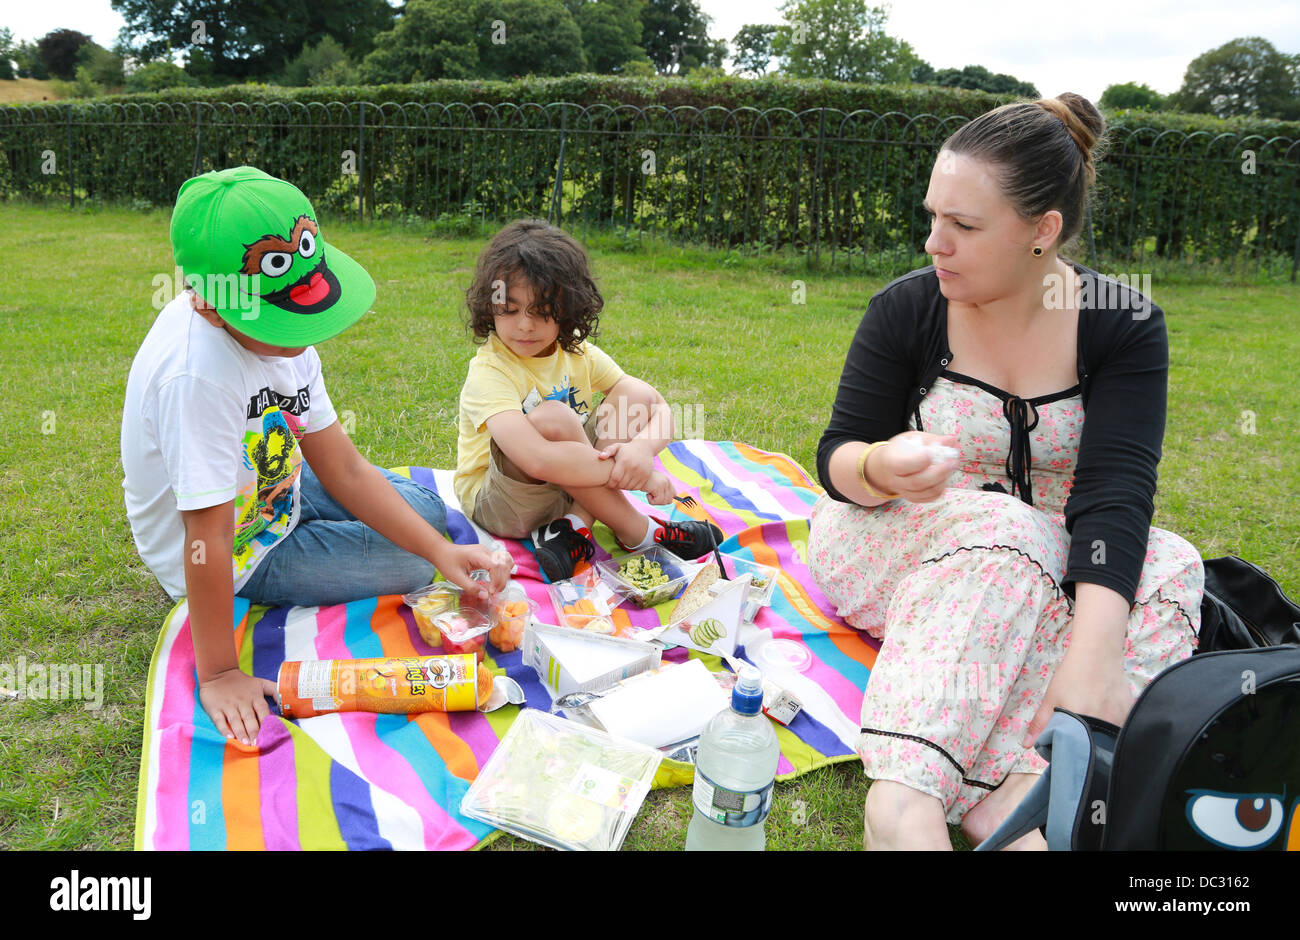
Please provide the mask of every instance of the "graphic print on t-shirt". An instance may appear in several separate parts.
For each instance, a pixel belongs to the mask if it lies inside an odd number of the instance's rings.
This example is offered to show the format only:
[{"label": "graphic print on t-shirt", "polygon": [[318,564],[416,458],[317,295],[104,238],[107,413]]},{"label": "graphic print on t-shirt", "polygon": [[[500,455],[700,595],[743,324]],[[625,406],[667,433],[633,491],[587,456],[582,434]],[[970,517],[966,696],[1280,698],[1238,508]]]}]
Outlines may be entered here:
[{"label": "graphic print on t-shirt", "polygon": [[561,376],[560,383],[552,386],[550,391],[543,397],[535,385],[521,403],[521,409],[524,414],[528,414],[544,401],[558,401],[567,405],[577,414],[585,420],[590,409],[588,403],[577,398],[578,388],[570,383],[567,373]]},{"label": "graphic print on t-shirt", "polygon": [[308,387],[302,387],[292,398],[265,387],[249,399],[249,419],[261,419],[261,432],[246,431],[243,442],[243,458],[245,466],[256,474],[255,482],[237,493],[235,500],[236,521],[233,547],[236,577],[258,556],[264,553],[288,532],[294,513],[294,484],[299,475],[302,459],[297,445],[303,434],[301,415],[309,406],[310,397]]}]

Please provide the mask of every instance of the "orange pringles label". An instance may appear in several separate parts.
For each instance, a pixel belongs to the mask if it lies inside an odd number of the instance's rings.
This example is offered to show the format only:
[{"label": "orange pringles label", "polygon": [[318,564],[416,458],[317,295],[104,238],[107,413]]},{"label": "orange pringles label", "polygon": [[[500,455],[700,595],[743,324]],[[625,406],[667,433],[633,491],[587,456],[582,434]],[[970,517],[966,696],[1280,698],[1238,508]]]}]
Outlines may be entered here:
[{"label": "orange pringles label", "polygon": [[397,714],[406,714],[433,711],[472,711],[485,706],[492,690],[492,674],[479,664],[473,653],[437,656],[397,657],[355,660],[291,661],[281,664],[277,682],[281,713],[286,718],[302,718],[335,712],[356,711]]}]

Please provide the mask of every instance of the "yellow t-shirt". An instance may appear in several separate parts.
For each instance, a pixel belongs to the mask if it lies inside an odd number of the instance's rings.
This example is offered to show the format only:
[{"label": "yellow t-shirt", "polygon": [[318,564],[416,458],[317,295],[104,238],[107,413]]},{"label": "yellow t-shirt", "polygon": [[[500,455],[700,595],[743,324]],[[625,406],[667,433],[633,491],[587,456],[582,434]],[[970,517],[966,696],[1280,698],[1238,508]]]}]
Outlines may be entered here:
[{"label": "yellow t-shirt", "polygon": [[490,435],[485,424],[490,417],[506,411],[519,410],[526,414],[547,399],[567,402],[585,424],[593,415],[592,392],[607,393],[625,374],[612,358],[590,342],[583,341],[577,353],[568,353],[557,345],[555,352],[545,357],[518,357],[492,332],[471,361],[459,401],[458,459],[453,488],[464,513],[471,514],[490,459]]}]

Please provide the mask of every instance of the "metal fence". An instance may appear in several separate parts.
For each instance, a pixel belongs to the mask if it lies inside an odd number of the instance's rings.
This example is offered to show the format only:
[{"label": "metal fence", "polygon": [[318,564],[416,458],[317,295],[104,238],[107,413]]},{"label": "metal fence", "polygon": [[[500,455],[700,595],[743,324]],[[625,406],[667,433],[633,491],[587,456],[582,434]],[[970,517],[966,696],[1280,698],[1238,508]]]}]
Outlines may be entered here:
[{"label": "metal fence", "polygon": [[[921,205],[937,148],[968,117],[857,111],[548,104],[236,103],[92,103],[0,108],[0,192],[6,199],[87,201],[167,206],[186,177],[246,162],[296,183],[321,211],[365,219],[502,220],[540,215],[573,229],[611,229],[751,253],[791,251],[830,265],[900,273],[921,262],[928,223]],[[1111,130],[1110,152],[1099,165],[1097,194],[1081,240],[1085,260],[1138,271],[1166,265],[1295,276],[1300,262],[1300,142],[1289,138],[1122,127]]]}]

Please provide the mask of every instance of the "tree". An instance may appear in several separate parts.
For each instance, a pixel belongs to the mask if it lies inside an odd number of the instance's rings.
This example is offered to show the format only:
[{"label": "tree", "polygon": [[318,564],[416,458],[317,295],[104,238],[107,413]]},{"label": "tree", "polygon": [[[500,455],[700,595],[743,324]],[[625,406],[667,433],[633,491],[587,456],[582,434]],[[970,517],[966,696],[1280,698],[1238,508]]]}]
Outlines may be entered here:
[{"label": "tree", "polygon": [[77,62],[77,54],[83,46],[92,41],[91,37],[75,30],[65,28],[52,31],[37,41],[38,54],[49,76],[66,80],[74,79]]},{"label": "tree", "polygon": [[134,70],[126,78],[125,88],[128,93],[155,92],[166,88],[195,86],[199,83],[182,68],[169,61],[154,61],[142,65]]},{"label": "tree", "polygon": [[32,78],[40,80],[46,80],[50,78],[48,71],[40,57],[37,45],[30,41],[24,41],[19,43],[14,47],[13,56],[17,66],[17,75],[21,78]]},{"label": "tree", "polygon": [[660,74],[683,73],[701,65],[721,66],[726,56],[726,42],[710,40],[706,32],[712,19],[703,13],[695,0],[648,0],[641,13],[642,33],[642,46]]},{"label": "tree", "polygon": [[7,28],[0,28],[0,80],[14,80],[16,76],[13,61],[16,57],[16,47],[11,30]]},{"label": "tree", "polygon": [[401,16],[393,29],[376,37],[375,48],[361,63],[361,80],[368,83],[404,82],[477,77],[480,68],[476,30],[478,23],[477,4],[463,4],[454,0],[408,0]]},{"label": "tree", "polygon": [[123,34],[130,37],[132,55],[144,61],[170,57],[175,50],[187,50],[187,58],[199,73],[210,70],[212,81],[239,81],[268,78],[281,73],[305,46],[317,44],[328,34],[355,56],[369,52],[377,35],[391,27],[395,13],[385,0],[278,0],[274,4],[261,0],[112,0],[112,6],[126,21]]},{"label": "tree", "polygon": [[890,37],[883,31],[888,11],[879,7],[868,7],[865,0],[787,0],[779,9],[787,23],[779,27],[773,39],[773,52],[782,58],[782,72],[797,77],[880,83],[907,83],[920,60],[907,42]]},{"label": "tree", "polygon": [[123,56],[119,53],[107,50],[93,41],[86,44],[78,51],[76,59],[77,65],[76,73],[79,81],[83,80],[82,70],[85,70],[84,80],[106,89],[111,88],[120,88],[125,81]]},{"label": "tree", "polygon": [[[478,49],[486,78],[513,78],[527,75],[558,76],[584,71],[587,65],[582,34],[573,16],[560,0],[483,0],[481,17],[488,28],[482,33],[488,41]],[[504,24],[504,35],[495,27],[493,23]]]},{"label": "tree", "polygon": [[376,38],[376,48],[360,66],[363,82],[402,82],[458,78],[508,78],[526,74],[561,75],[584,70],[586,62],[579,29],[568,9],[557,0],[409,0],[395,29]]},{"label": "tree", "polygon": [[642,59],[646,54],[640,44],[642,31],[640,15],[644,0],[569,0],[567,6],[574,18],[581,33],[588,68],[599,73],[620,73],[625,62]]},{"label": "tree", "polygon": [[622,76],[641,78],[655,77],[658,73],[654,65],[649,58],[643,55],[641,58],[629,60],[621,65],[619,72]]},{"label": "tree", "polygon": [[948,68],[934,73],[928,83],[948,87],[955,87],[984,91],[996,94],[1007,94],[1027,97],[1038,98],[1039,93],[1036,87],[1030,83],[1020,81],[1013,76],[1004,73],[994,74],[987,68],[977,65],[969,65],[960,70]]},{"label": "tree", "polygon": [[1107,110],[1134,109],[1153,111],[1165,110],[1166,98],[1145,84],[1128,82],[1109,85],[1103,92],[1098,102],[1099,107]]},{"label": "tree", "polygon": [[356,81],[356,69],[341,45],[332,36],[326,36],[314,46],[307,47],[290,63],[281,79],[282,85],[293,86],[350,84]]},{"label": "tree", "polygon": [[746,73],[756,76],[764,74],[773,57],[772,42],[778,27],[771,24],[748,24],[743,26],[733,38],[732,43],[735,49],[734,64],[738,73]]},{"label": "tree", "polygon": [[1300,116],[1300,103],[1295,96],[1295,79],[1291,57],[1281,53],[1267,40],[1259,37],[1248,37],[1233,40],[1199,56],[1188,65],[1181,88],[1170,100],[1171,106],[1184,111],[1215,114],[1220,117],[1239,115],[1256,115],[1262,117],[1289,118]]}]

